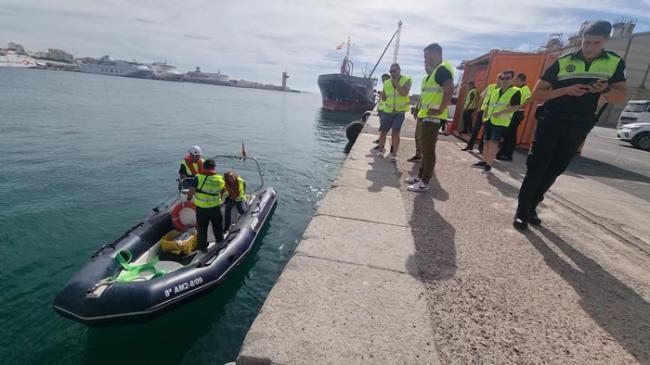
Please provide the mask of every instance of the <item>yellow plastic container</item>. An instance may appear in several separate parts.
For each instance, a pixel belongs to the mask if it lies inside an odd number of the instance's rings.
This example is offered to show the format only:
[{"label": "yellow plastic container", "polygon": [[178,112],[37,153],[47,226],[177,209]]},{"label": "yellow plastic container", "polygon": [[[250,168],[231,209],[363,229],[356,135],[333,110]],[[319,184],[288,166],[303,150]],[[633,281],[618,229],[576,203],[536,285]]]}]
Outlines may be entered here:
[{"label": "yellow plastic container", "polygon": [[197,249],[197,236],[196,229],[192,228],[182,233],[176,230],[171,231],[161,238],[160,245],[162,252],[168,252],[181,255],[181,254],[187,256]]}]

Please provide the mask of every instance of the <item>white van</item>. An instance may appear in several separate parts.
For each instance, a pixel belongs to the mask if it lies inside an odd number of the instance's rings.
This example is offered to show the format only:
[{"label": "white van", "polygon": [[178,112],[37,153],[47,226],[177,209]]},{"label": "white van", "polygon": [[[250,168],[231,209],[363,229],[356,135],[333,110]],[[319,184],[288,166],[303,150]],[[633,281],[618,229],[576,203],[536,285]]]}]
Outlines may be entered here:
[{"label": "white van", "polygon": [[623,125],[631,123],[650,123],[650,100],[630,100],[626,105],[619,117],[617,128],[620,129]]}]

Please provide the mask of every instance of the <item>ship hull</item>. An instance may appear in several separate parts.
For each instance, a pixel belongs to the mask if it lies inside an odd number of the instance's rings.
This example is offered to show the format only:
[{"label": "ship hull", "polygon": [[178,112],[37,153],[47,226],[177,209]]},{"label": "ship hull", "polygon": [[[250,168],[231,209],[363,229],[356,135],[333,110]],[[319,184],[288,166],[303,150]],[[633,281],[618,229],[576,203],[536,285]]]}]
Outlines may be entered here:
[{"label": "ship hull", "polygon": [[318,77],[318,84],[321,92],[322,100],[322,106],[324,110],[339,112],[361,112],[373,109],[375,105],[373,91],[377,80],[368,78],[358,77],[340,74],[325,74]]}]

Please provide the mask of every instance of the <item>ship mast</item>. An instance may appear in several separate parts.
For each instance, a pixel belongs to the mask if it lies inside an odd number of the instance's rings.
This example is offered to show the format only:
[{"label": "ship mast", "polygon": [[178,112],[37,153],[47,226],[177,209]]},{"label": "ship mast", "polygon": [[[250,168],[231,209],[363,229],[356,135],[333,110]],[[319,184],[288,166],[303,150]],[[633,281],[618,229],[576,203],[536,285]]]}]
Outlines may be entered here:
[{"label": "ship mast", "polygon": [[397,63],[399,47],[400,45],[400,38],[401,32],[402,22],[401,19],[398,23],[398,28],[396,32],[396,36],[394,50],[393,63]]},{"label": "ship mast", "polygon": [[346,51],[346,54],[342,63],[340,73],[344,75],[352,75],[353,69],[353,64],[349,57],[350,49],[350,37],[348,36]]},{"label": "ship mast", "polygon": [[346,49],[346,53],[345,58],[348,59],[349,59],[350,47],[350,37],[348,36]]}]

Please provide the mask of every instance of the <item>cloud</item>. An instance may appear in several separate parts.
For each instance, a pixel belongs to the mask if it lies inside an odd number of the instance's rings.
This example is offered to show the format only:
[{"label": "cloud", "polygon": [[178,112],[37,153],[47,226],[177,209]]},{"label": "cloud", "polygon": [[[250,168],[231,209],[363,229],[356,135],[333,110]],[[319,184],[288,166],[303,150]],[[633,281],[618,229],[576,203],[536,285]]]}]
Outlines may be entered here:
[{"label": "cloud", "polygon": [[[93,2],[78,0],[4,0],[0,6],[0,42],[14,41],[24,44],[28,49],[41,50],[51,47],[66,49],[78,56],[99,56],[110,53],[111,57],[148,62],[166,60],[183,71],[199,66],[206,71],[220,70],[232,77],[279,84],[281,73],[286,67],[290,75],[290,87],[315,91],[317,74],[337,72],[344,51],[334,51],[335,46],[351,35],[353,44],[352,55],[357,72],[372,68],[400,19],[404,22],[399,59],[404,72],[416,76],[423,74],[421,49],[433,41],[440,43],[445,48],[445,57],[456,63],[479,56],[493,48],[528,49],[544,43],[550,33],[574,33],[583,20],[601,17],[611,20],[626,15],[638,16],[640,25],[650,22],[650,5],[648,0],[627,1],[623,3],[612,0],[589,1],[567,4],[561,0],[505,1],[408,0],[399,2],[375,0],[359,0],[355,2],[311,0],[251,0],[243,2],[217,2],[209,0],[172,1],[128,0]],[[379,73],[384,73],[392,59],[392,47],[378,68]]]}]

